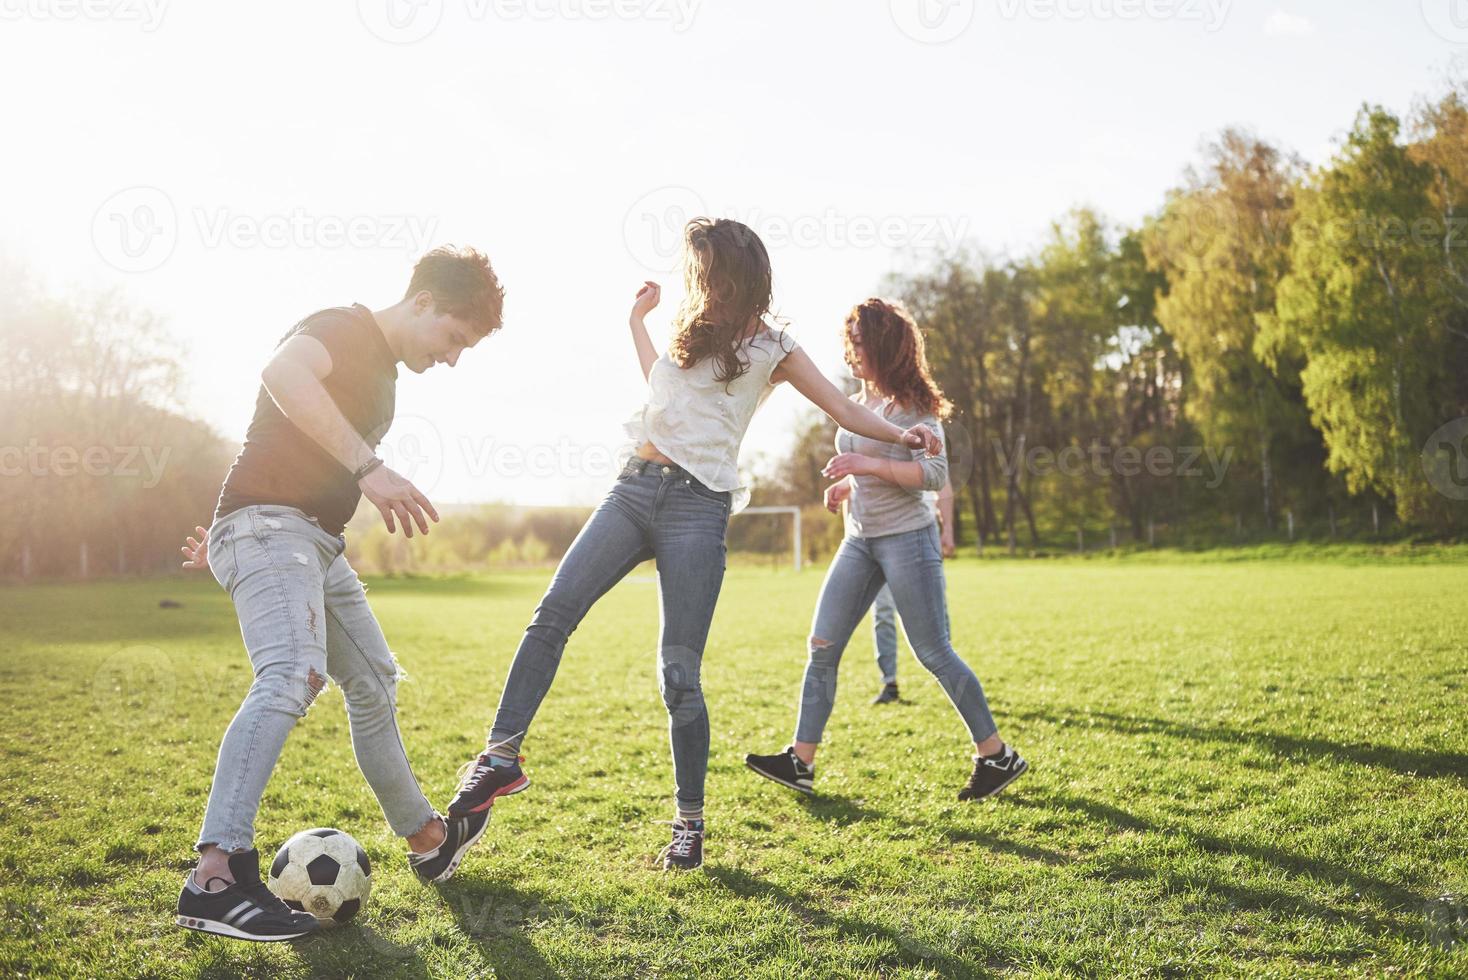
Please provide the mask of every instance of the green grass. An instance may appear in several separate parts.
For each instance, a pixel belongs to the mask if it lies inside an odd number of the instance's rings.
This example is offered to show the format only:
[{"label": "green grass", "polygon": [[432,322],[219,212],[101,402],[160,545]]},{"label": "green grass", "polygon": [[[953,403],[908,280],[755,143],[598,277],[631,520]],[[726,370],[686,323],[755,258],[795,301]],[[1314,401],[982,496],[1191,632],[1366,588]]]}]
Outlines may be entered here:
[{"label": "green grass", "polygon": [[[712,717],[708,863],[702,872],[672,877],[652,869],[672,806],[664,713],[654,682],[655,586],[644,569],[604,598],[576,635],[526,748],[533,789],[498,806],[485,840],[448,886],[428,890],[413,880],[354,764],[339,695],[325,694],[294,734],[261,808],[258,843],[267,854],[294,830],[326,823],[355,834],[374,859],[374,897],[357,924],[292,946],[251,946],[176,930],[171,913],[205,800],[218,740],[250,677],[228,600],[207,578],[0,588],[0,975],[263,977],[712,976],[1461,976],[1468,974],[1468,790],[1466,564],[1203,560],[952,562],[949,595],[958,648],[983,678],[1004,734],[1032,759],[1033,771],[996,802],[961,806],[952,797],[968,773],[962,726],[935,683],[903,652],[904,705],[868,707],[877,680],[865,628],[849,648],[814,800],[803,800],[744,771],[742,753],[783,747],[791,731],[806,632],[822,571],[731,570],[705,662]],[[441,806],[484,734],[512,652],[548,572],[375,583],[369,595],[410,678],[400,692],[404,735],[425,789]]]}]

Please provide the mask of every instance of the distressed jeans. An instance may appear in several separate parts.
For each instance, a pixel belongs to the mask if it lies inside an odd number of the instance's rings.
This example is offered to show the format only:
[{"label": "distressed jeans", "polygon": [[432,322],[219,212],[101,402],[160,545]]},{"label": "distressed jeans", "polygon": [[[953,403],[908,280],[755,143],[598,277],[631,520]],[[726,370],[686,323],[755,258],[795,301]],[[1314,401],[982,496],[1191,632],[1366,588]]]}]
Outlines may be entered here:
[{"label": "distressed jeans", "polygon": [[255,677],[221,744],[198,847],[212,843],[227,851],[251,848],[257,807],[289,734],[330,677],[343,693],[356,759],[395,834],[406,837],[422,828],[434,815],[409,766],[395,719],[398,668],[357,577],[344,556],[345,538],[330,534],[296,507],[253,505],[216,520],[208,534],[210,568],[234,603]]},{"label": "distressed jeans", "polygon": [[595,602],[641,562],[655,558],[661,610],[658,668],[660,689],[668,713],[677,802],[682,810],[702,808],[709,750],[709,720],[701,686],[701,661],[726,566],[725,534],[730,513],[731,493],[709,489],[681,467],[631,460],[563,557],[517,648],[489,737],[506,754],[516,753],[555,677],[567,640]]},{"label": "distressed jeans", "polygon": [[868,538],[845,537],[828,570],[813,618],[795,737],[798,742],[819,743],[834,705],[839,660],[851,636],[884,584],[890,587],[898,615],[919,662],[936,677],[966,725],[973,742],[981,742],[995,733],[996,727],[979,680],[951,647],[946,606],[945,580],[937,525],[933,524],[913,531]]}]

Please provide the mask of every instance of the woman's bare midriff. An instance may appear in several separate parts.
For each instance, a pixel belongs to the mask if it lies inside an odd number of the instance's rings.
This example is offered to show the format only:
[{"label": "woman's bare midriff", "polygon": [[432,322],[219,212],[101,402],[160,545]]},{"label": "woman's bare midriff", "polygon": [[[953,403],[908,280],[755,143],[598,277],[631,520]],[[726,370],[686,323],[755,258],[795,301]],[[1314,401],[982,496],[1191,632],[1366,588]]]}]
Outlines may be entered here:
[{"label": "woman's bare midriff", "polygon": [[640,458],[665,465],[676,465],[673,461],[658,451],[656,447],[650,442],[645,442],[636,450],[636,455]]}]

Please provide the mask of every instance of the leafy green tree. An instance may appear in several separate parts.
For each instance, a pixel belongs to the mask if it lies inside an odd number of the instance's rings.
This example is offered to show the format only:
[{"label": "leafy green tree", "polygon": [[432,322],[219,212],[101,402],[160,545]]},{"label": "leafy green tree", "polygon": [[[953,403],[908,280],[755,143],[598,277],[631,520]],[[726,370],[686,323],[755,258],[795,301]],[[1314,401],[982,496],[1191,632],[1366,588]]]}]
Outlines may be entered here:
[{"label": "leafy green tree", "polygon": [[1447,297],[1442,255],[1445,234],[1430,195],[1435,172],[1401,141],[1401,121],[1381,107],[1364,107],[1337,156],[1301,187],[1291,247],[1291,271],[1278,286],[1276,314],[1262,316],[1258,349],[1272,367],[1302,357],[1301,386],[1313,420],[1324,436],[1329,470],[1342,475],[1352,493],[1370,492],[1394,501],[1399,518],[1410,521],[1437,507],[1417,460],[1420,447],[1441,421],[1438,410],[1452,384],[1443,367],[1450,362],[1450,331],[1442,313]]},{"label": "leafy green tree", "polygon": [[1166,288],[1157,301],[1157,315],[1188,367],[1187,417],[1210,445],[1235,448],[1240,462],[1258,476],[1260,507],[1266,527],[1272,527],[1277,503],[1277,461],[1284,450],[1293,458],[1320,440],[1310,429],[1295,358],[1280,352],[1266,360],[1257,349],[1260,316],[1274,312],[1276,285],[1289,268],[1291,214],[1302,164],[1266,143],[1238,130],[1228,130],[1205,148],[1203,166],[1188,170],[1185,185],[1172,191],[1162,212],[1146,229],[1144,247],[1151,267],[1166,276]]}]

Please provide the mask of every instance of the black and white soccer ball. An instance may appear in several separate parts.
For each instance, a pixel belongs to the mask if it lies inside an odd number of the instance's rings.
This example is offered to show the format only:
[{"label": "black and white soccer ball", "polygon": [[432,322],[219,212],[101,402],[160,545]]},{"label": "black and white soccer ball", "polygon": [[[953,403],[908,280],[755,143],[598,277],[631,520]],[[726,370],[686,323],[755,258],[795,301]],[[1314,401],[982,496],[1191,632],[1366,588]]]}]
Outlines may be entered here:
[{"label": "black and white soccer ball", "polygon": [[270,868],[267,884],[271,891],[292,908],[309,912],[325,925],[347,922],[358,913],[367,902],[371,886],[370,862],[364,850],[349,834],[332,828],[316,828],[298,832],[281,846]]}]

